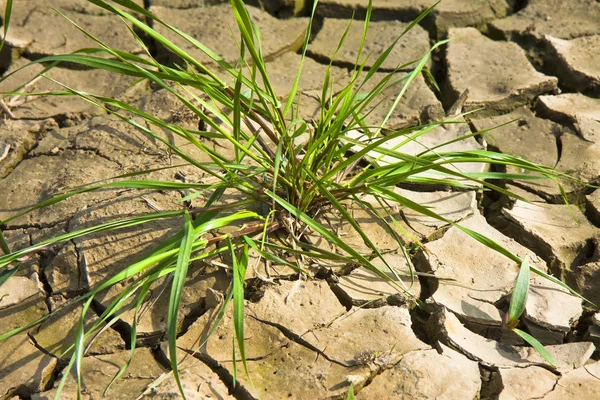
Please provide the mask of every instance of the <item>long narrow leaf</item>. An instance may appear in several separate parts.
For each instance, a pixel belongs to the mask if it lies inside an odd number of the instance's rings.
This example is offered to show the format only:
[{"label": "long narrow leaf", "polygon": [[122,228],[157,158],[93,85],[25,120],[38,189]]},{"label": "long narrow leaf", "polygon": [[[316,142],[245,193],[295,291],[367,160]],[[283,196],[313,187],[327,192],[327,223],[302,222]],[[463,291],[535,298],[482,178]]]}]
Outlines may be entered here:
[{"label": "long narrow leaf", "polygon": [[556,367],[557,365],[552,356],[539,341],[527,333],[515,328],[511,330],[522,338],[529,344],[552,366]]},{"label": "long narrow leaf", "polygon": [[522,262],[515,286],[511,297],[508,315],[508,326],[515,326],[521,316],[525,310],[528,295],[530,280],[530,269],[527,255]]},{"label": "long narrow leaf", "polygon": [[179,375],[177,355],[177,326],[179,310],[184,287],[193,244],[195,237],[194,228],[191,222],[189,214],[185,213],[185,223],[184,233],[180,247],[175,271],[173,275],[173,280],[169,303],[167,323],[168,329],[167,333],[169,346],[169,352],[172,370],[180,392],[184,400],[186,397]]},{"label": "long narrow leaf", "polygon": [[[236,257],[234,248],[231,240],[228,236],[227,242],[232,258],[233,282],[232,293],[233,291],[233,320],[235,339],[241,357],[245,372],[248,376],[248,369],[245,352],[244,325],[244,285],[248,259],[248,246],[246,243],[242,248],[242,253],[239,259]],[[236,367],[234,366],[233,384],[236,385]],[[234,345],[233,354],[233,360],[236,361],[235,349]]]}]

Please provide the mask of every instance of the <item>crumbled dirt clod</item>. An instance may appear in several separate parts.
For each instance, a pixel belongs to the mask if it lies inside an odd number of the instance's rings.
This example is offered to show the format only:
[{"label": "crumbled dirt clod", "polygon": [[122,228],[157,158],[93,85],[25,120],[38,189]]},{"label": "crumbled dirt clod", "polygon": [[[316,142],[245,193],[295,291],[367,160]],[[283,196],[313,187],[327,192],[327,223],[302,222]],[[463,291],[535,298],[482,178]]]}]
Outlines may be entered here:
[{"label": "crumbled dirt clod", "polygon": [[594,143],[600,142],[600,100],[595,98],[586,96],[579,93],[567,93],[557,96],[540,96],[536,105],[536,110],[541,116],[563,124],[567,124],[573,128],[577,134],[587,141]]},{"label": "crumbled dirt clod", "polygon": [[600,69],[598,65],[600,62],[600,56],[597,50],[600,46],[600,35],[582,37],[570,40],[564,40],[547,35],[543,37],[553,52],[556,62],[553,66],[561,84],[577,91],[587,91],[594,92],[600,90]]},{"label": "crumbled dirt clod", "polygon": [[[474,333],[464,327],[453,313],[442,307],[433,314],[430,320],[430,324],[437,340],[459,351],[471,359],[478,361],[484,365],[495,368],[501,368],[539,366],[549,367],[549,365],[536,350],[531,347],[525,347],[513,346],[485,338]],[[594,344],[587,342],[574,342],[566,344],[545,346],[549,353],[557,365],[557,370],[564,372],[570,371],[585,365],[595,350]]]},{"label": "crumbled dirt clod", "polygon": [[503,39],[512,41],[538,39],[547,34],[562,39],[568,39],[596,34],[600,33],[600,4],[593,0],[575,0],[567,2],[560,0],[530,0],[523,9],[517,13],[506,18],[493,21],[488,24],[490,33]]},{"label": "crumbled dirt clod", "polygon": [[[527,103],[540,95],[550,93],[557,87],[557,78],[538,73],[528,60],[524,52],[517,44],[509,42],[496,42],[487,38],[474,28],[450,28],[449,33],[450,42],[447,49],[448,78],[445,88],[445,94],[448,99],[455,100],[465,89],[469,89],[469,95],[464,108],[466,112],[484,107],[483,110],[477,112],[477,116],[486,116],[495,115],[507,112]],[[487,79],[480,79],[483,75]]]}]

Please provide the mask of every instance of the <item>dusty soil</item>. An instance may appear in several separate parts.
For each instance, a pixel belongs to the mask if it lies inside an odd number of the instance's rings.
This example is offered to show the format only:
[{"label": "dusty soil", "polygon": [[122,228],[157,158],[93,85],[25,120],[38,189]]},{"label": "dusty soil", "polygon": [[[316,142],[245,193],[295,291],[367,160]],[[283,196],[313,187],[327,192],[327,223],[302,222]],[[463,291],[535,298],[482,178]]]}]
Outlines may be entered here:
[{"label": "dusty soil", "polygon": [[[266,266],[258,265],[248,275],[246,346],[250,374],[245,376],[238,362],[238,384],[233,386],[232,317],[228,312],[219,328],[200,349],[231,277],[222,267],[228,261],[192,264],[181,306],[179,349],[181,376],[189,399],[310,399],[343,398],[352,384],[359,399],[566,399],[600,398],[600,364],[595,346],[600,344],[600,313],[550,282],[534,277],[522,326],[541,341],[559,364],[552,367],[501,324],[519,266],[441,222],[406,211],[403,215],[404,227],[427,246],[411,260],[422,275],[416,280],[401,274],[403,280],[430,308],[430,314],[420,310],[385,281],[364,270],[325,265],[332,272],[307,281],[282,265],[270,267],[271,282],[265,282]],[[401,42],[377,75],[420,56],[437,40],[449,37],[452,41],[434,56],[428,66],[442,87],[438,93],[422,77],[417,78],[390,120],[390,129],[442,119],[462,92],[470,90],[462,110],[471,111],[468,124],[442,126],[402,150],[413,155],[441,142],[513,120],[518,121],[442,150],[493,149],[558,168],[594,185],[600,183],[600,5],[595,0],[484,0],[445,0]],[[33,98],[26,102],[11,97],[3,99],[10,111],[0,123],[0,221],[69,187],[138,170],[178,164],[178,160],[161,145],[88,103],[72,98]],[[509,201],[505,196],[433,188],[397,187],[401,194],[495,240],[519,256],[528,256],[533,264],[569,284],[593,302],[600,305],[600,191],[576,186],[565,187],[571,207],[565,206],[555,184],[545,181],[510,181],[504,185],[529,201]],[[122,268],[181,226],[181,219],[74,240],[39,253],[0,289],[0,334],[44,316]],[[55,6],[109,45],[135,52],[142,52],[122,22],[82,0],[16,1],[7,47],[0,56],[0,66],[10,72],[45,55],[60,54],[94,45],[48,6]],[[71,305],[38,327],[9,339],[0,345],[0,399],[52,399],[69,355],[63,354],[72,340],[81,307]],[[11,221],[2,227],[13,250],[102,221],[160,210],[181,210],[186,193],[108,190],[86,194]],[[137,328],[137,354],[127,372],[111,389],[108,398],[178,398],[178,390],[170,373],[165,341],[169,281],[154,284]],[[166,92],[124,77],[64,65],[47,74],[71,87],[126,100],[165,120],[197,125]],[[350,16],[364,17],[368,0],[322,0],[301,83],[302,116],[310,117],[316,109],[315,94]],[[138,1],[141,5],[195,37],[230,61],[236,58],[236,46],[230,36],[234,21],[228,7],[209,0]],[[290,72],[299,65],[298,44],[306,26],[307,18],[277,19],[291,14],[293,1],[264,1],[269,13],[254,7],[250,12],[263,33],[264,49],[275,90],[284,96],[293,84]],[[132,311],[97,337],[84,357],[83,376],[85,398],[100,398],[107,383],[130,355]],[[366,49],[375,59],[431,1],[373,0],[373,19]],[[407,267],[387,231],[357,206],[347,205],[398,271]],[[331,70],[334,87],[347,82],[362,31],[360,21],[354,22]],[[366,248],[359,237],[332,212],[327,223],[358,250]],[[194,168],[183,167],[152,173],[154,179],[204,179]],[[121,289],[117,287],[97,297],[85,322],[90,326]],[[39,65],[24,70],[0,84],[0,91],[14,90],[43,69]],[[401,87],[391,87],[368,119],[379,122]],[[35,92],[57,89],[51,81],[40,80],[26,89]],[[75,398],[75,377],[68,377],[63,398]],[[176,57],[153,45],[156,57],[176,61]],[[207,143],[224,155],[233,150],[218,143]],[[483,165],[467,165],[469,171],[483,171]],[[188,149],[201,161],[208,157]]]}]

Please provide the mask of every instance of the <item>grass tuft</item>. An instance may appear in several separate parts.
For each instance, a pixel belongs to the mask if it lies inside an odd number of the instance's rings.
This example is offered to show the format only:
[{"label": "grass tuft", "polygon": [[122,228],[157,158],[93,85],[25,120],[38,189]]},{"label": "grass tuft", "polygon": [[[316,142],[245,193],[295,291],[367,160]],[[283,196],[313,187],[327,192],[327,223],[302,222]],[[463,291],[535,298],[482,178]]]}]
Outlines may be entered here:
[{"label": "grass tuft", "polygon": [[[61,202],[75,195],[107,188],[121,188],[164,191],[185,189],[191,192],[185,199],[199,199],[208,192],[209,198],[201,208],[122,218],[54,237],[12,252],[0,230],[0,285],[13,275],[27,258],[48,247],[92,234],[139,226],[155,220],[184,217],[181,231],[157,245],[151,252],[69,303],[85,302],[71,356],[57,395],[62,391],[69,372],[74,366],[78,384],[81,388],[82,360],[91,339],[101,330],[116,322],[129,307],[134,307],[131,356],[106,389],[123,374],[134,356],[137,317],[152,283],[165,276],[172,276],[168,315],[168,344],[173,373],[183,398],[185,394],[179,378],[176,344],[178,330],[177,319],[190,261],[209,260],[227,252],[230,256],[233,279],[211,331],[215,328],[232,302],[235,348],[240,354],[244,370],[248,372],[244,346],[244,288],[250,248],[267,261],[289,266],[302,275],[313,275],[310,266],[334,260],[367,268],[383,278],[390,279],[399,291],[413,297],[367,233],[365,226],[346,209],[351,201],[385,226],[406,258],[412,278],[416,274],[408,257],[410,242],[397,232],[398,221],[389,210],[396,208],[410,209],[459,228],[475,240],[522,265],[511,303],[508,323],[513,329],[525,308],[530,270],[577,294],[565,284],[539,270],[490,239],[464,227],[399,194],[395,189],[400,184],[443,185],[464,190],[493,190],[517,198],[488,180],[515,179],[515,175],[493,172],[475,173],[461,172],[460,166],[469,163],[508,166],[528,172],[517,177],[523,179],[550,178],[557,182],[574,179],[557,171],[514,156],[482,150],[443,152],[445,143],[417,154],[403,152],[403,147],[444,124],[457,123],[464,114],[450,120],[396,130],[385,125],[412,81],[422,74],[432,78],[424,68],[432,52],[447,42],[439,42],[413,64],[415,69],[398,79],[400,66],[365,93],[364,89],[402,36],[434,9],[426,9],[366,71],[364,48],[372,8],[369,4],[355,66],[348,83],[335,92],[329,65],[321,92],[319,115],[315,121],[300,119],[296,105],[300,94],[300,79],[317,2],[315,1],[300,54],[301,62],[289,93],[276,93],[270,81],[259,32],[242,0],[230,0],[237,27],[240,57],[233,66],[197,40],[128,0],[87,0],[121,18],[132,27],[132,34],[144,45],[135,32],[140,32],[181,59],[184,65],[161,64],[146,47],[147,58],[108,46],[68,18],[64,17],[98,46],[71,54],[44,57],[30,63],[46,65],[42,75],[64,62],[145,80],[168,92],[203,123],[206,129],[192,129],[160,119],[122,101],[59,84],[63,89],[44,93],[11,92],[10,95],[75,96],[98,106],[169,149],[173,156],[207,176],[207,181],[187,183],[142,179],[147,170],[121,175],[107,182],[96,182],[61,193],[0,223],[0,227],[29,212]],[[93,326],[85,330],[83,322],[95,295],[129,279],[132,283],[110,304]],[[361,252],[329,228],[319,215],[335,210],[363,241],[369,251]],[[395,83],[403,87],[383,119],[378,125],[367,125],[365,119],[384,90]],[[152,26],[160,26],[202,51],[212,60],[212,66],[202,64]],[[203,138],[220,141],[234,148],[231,156],[216,152],[204,144]],[[220,201],[226,192],[238,193],[243,199],[236,210]],[[0,341],[42,323],[47,316],[0,336]],[[312,245],[309,236],[316,235],[337,250],[333,252]],[[543,347],[523,331],[513,330],[544,355]],[[191,147],[204,153],[211,161],[198,161],[185,149]],[[187,146],[178,146],[165,138],[164,131],[183,140]],[[378,257],[388,267],[384,270],[373,265]],[[404,140],[392,149],[387,142],[400,138]],[[273,241],[276,234],[287,240]],[[355,398],[351,387],[347,398]],[[141,15],[153,24],[136,18]],[[7,16],[12,2],[7,1]]]}]

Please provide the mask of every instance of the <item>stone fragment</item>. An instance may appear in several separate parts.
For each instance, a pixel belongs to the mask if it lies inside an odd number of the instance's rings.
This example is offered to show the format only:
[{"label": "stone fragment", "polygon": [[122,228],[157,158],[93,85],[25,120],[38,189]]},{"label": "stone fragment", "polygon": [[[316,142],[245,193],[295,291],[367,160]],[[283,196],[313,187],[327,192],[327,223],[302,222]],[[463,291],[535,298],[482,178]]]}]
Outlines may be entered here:
[{"label": "stone fragment", "polygon": [[[375,272],[363,267],[354,270],[348,275],[340,276],[338,281],[331,286],[334,291],[344,304],[368,308],[380,307],[384,305],[413,305],[414,299],[420,297],[420,284],[416,275],[410,276],[404,255],[396,253],[388,253],[383,255],[386,262],[396,273],[391,273],[380,257],[372,260],[373,265],[379,268],[388,278],[384,278]],[[396,280],[396,274],[401,278],[401,283]],[[392,281],[397,282],[395,285]]]},{"label": "stone fragment", "polygon": [[[127,24],[118,17],[83,0],[25,0],[16,3],[12,10],[10,34],[12,38],[31,43],[25,48],[25,54],[34,58],[40,58],[41,56],[71,53],[84,48],[99,47],[99,45],[89,38],[74,25],[50,7],[56,8],[88,32],[109,47],[130,52],[141,52],[140,46],[129,30]],[[136,0],[137,5],[143,6],[143,0]],[[0,2],[3,11],[6,0]]]},{"label": "stone fragment", "polygon": [[[48,233],[59,234],[65,232],[61,229],[56,227],[49,229],[38,229],[34,228],[5,230],[2,232],[6,240],[9,247],[12,251],[24,250],[32,245],[30,243],[38,243],[48,236],[43,235]],[[45,249],[38,252],[29,253],[26,257],[27,259],[22,263],[18,264],[18,268],[14,276],[25,277],[39,285],[41,291],[43,284],[39,281],[43,281],[43,277],[39,276],[42,274],[43,254],[48,254]],[[45,234],[40,234],[43,230]],[[7,297],[5,300],[9,301]]]},{"label": "stone fragment", "polygon": [[501,229],[507,234],[518,239],[522,243],[533,249],[548,263],[552,272],[566,282],[573,282],[573,268],[578,265],[583,265],[588,261],[597,246],[597,242],[600,237],[600,230],[589,223],[581,211],[573,206],[538,203],[528,203],[517,200],[512,209],[505,209],[501,212],[507,220],[507,226]]},{"label": "stone fragment", "polygon": [[583,340],[589,341],[593,342],[597,349],[600,348],[600,313],[597,313],[592,316],[591,320],[591,324],[588,328],[587,332],[584,335]]},{"label": "stone fragment", "polygon": [[449,29],[457,27],[475,27],[480,26],[491,20],[504,17],[512,11],[513,3],[509,0],[502,0],[498,1],[494,0],[487,0],[474,2],[469,0],[451,0],[441,2],[432,10],[431,17],[435,30],[435,36],[439,39],[446,37]]},{"label": "stone fragment", "polygon": [[545,368],[537,366],[530,366],[523,368],[500,368],[498,371],[502,387],[498,400],[531,400],[543,398],[545,395],[553,390],[559,378],[556,374]]},{"label": "stone fragment", "polygon": [[[352,22],[344,19],[327,18],[323,21],[323,26],[307,49],[311,57],[321,60],[325,63],[333,62],[347,67],[354,68],[363,34],[364,22],[356,20]],[[418,25],[412,28],[406,35],[399,39],[385,60],[378,69],[392,71],[401,66],[404,71],[413,69],[416,65],[415,61],[423,57],[429,51],[429,38],[426,31]],[[362,63],[365,57],[369,57],[364,65],[365,69],[371,68],[381,55],[393,44],[408,25],[400,22],[382,21],[370,23],[362,53],[358,62]],[[338,45],[350,23],[350,26],[342,46],[338,49]]]},{"label": "stone fragment", "polygon": [[481,386],[480,372],[477,363],[470,360],[448,347],[441,345],[443,349],[441,355],[434,349],[411,352],[405,355],[402,360],[391,368],[386,370],[375,378],[369,385],[361,390],[357,395],[357,399],[399,399],[403,398],[428,399],[478,399]]},{"label": "stone fragment", "polygon": [[[216,373],[211,370],[208,366],[192,356],[189,356],[178,364],[179,376],[186,398],[191,399],[207,399],[216,398],[224,400],[234,400],[235,398],[228,393],[228,389]],[[162,400],[172,400],[181,396],[179,388],[171,371],[159,376],[155,381],[150,384],[138,399],[143,400],[157,399]]]},{"label": "stone fragment", "polygon": [[85,271],[83,269],[83,259],[80,259],[77,249],[73,243],[69,241],[58,250],[56,255],[49,263],[44,266],[43,273],[51,288],[53,294],[61,294],[69,297],[80,293],[89,287],[89,283],[87,280]]},{"label": "stone fragment", "polygon": [[533,39],[540,39],[545,35],[550,35],[563,39],[568,39],[600,33],[600,4],[593,0],[577,0],[566,2],[559,0],[530,0],[524,8],[517,13],[506,18],[493,21],[487,24],[491,34],[509,41]]},{"label": "stone fragment", "polygon": [[[134,399],[141,395],[145,388],[166,371],[155,359],[150,348],[146,347],[137,348],[133,359],[126,371],[111,387],[106,397],[117,399]],[[82,383],[83,389],[88,399],[102,398],[104,390],[122,366],[126,364],[132,353],[128,350],[123,350],[113,354],[89,356],[84,357],[82,361]],[[77,385],[73,367],[68,377],[60,398],[77,398]],[[62,376],[56,381],[53,389],[33,395],[31,400],[49,400],[54,398]]]},{"label": "stone fragment", "polygon": [[[412,329],[412,321],[408,309],[395,306],[386,306],[374,309],[354,308],[346,315],[339,318],[329,326],[306,333],[303,338],[323,352],[330,359],[351,365],[357,363],[357,355],[369,353],[380,358],[378,362],[384,366],[391,366],[398,360],[400,356],[409,352],[429,348],[426,344],[419,340]],[[292,326],[290,330],[296,331]]]},{"label": "stone fragment", "polygon": [[544,397],[545,400],[580,399],[592,399],[600,396],[600,362],[596,362],[585,365],[563,375],[559,380],[553,391]]},{"label": "stone fragment", "polygon": [[449,33],[450,42],[447,51],[448,79],[445,92],[448,99],[456,99],[465,89],[469,89],[469,95],[464,106],[465,112],[484,107],[484,109],[477,112],[477,116],[488,116],[508,112],[531,101],[537,96],[551,92],[557,87],[557,79],[537,72],[529,62],[524,52],[517,44],[508,42],[496,42],[487,38],[474,28],[450,28]]},{"label": "stone fragment", "polygon": [[[31,40],[23,39],[14,36],[9,32],[7,35],[6,40],[3,47],[0,51],[0,71],[5,71],[15,62],[22,56],[26,49],[31,43]],[[4,7],[5,0],[0,3],[0,6]]]},{"label": "stone fragment", "polygon": [[594,304],[600,304],[600,294],[597,287],[600,276],[600,262],[594,261],[582,265],[574,266],[572,273],[574,276],[576,287],[579,293]]},{"label": "stone fragment", "polygon": [[571,125],[580,136],[587,141],[595,143],[600,142],[600,100],[585,96],[579,93],[567,93],[557,96],[539,96],[536,108],[537,112],[543,117],[548,118],[557,122]]},{"label": "stone fragment", "polygon": [[[195,321],[189,328],[185,334],[178,338],[177,343],[178,352],[177,356],[179,360],[185,360],[195,353],[208,356],[217,363],[230,362],[232,357],[233,317],[231,306],[225,313],[222,320],[216,327],[211,336],[207,335],[215,322],[221,307],[223,303],[219,303],[215,308],[209,310]],[[261,359],[275,353],[281,348],[288,344],[289,340],[274,326],[262,323],[246,314],[244,320],[244,332],[246,359],[251,360]],[[168,343],[161,343],[162,348],[166,355],[169,356]],[[240,357],[237,349],[235,357]]]},{"label": "stone fragment", "polygon": [[585,91],[589,91],[594,92],[600,89],[600,69],[598,65],[600,62],[600,58],[598,50],[600,47],[600,34],[582,37],[570,40],[559,39],[549,35],[545,35],[544,38],[553,54],[548,57],[554,57],[555,63],[552,64],[560,83],[578,92]]},{"label": "stone fragment", "polygon": [[[15,395],[27,397],[34,393],[42,390],[51,382],[54,369],[57,364],[57,360],[37,349],[27,334],[23,332],[2,341],[0,348],[0,398],[5,398]],[[0,334],[6,334],[12,330],[28,324],[46,315],[48,311],[44,301],[44,296],[39,292],[23,300],[17,305],[0,310],[0,319],[2,323],[0,327]]]},{"label": "stone fragment", "polygon": [[[217,5],[213,7],[202,8],[176,9],[157,6],[150,7],[150,11],[161,19],[177,26],[177,28],[190,35],[228,62],[233,63],[239,58],[240,54],[238,45],[239,35],[236,21],[230,5]],[[266,12],[254,7],[248,7],[248,11],[256,24],[261,34],[262,49],[264,58],[267,61],[274,59],[286,52],[295,52],[300,49],[303,43],[307,26],[307,19],[300,18],[283,21],[275,18]],[[159,25],[154,28],[182,49],[199,62],[205,64],[216,64],[209,56],[190,43],[166,28]],[[158,50],[164,55],[170,54],[166,49],[162,48]]]},{"label": "stone fragment", "polygon": [[[515,194],[527,201],[534,202],[543,202],[546,200],[534,192],[529,191],[524,189],[520,186],[510,183],[506,185],[505,189],[510,192]],[[522,181],[519,181],[519,185]]]},{"label": "stone fragment", "polygon": [[[519,266],[508,258],[478,242],[456,227],[452,227],[438,240],[426,244],[426,249],[420,252],[416,265],[422,272],[431,272],[440,277],[455,281],[441,281],[437,284],[431,284],[433,292],[432,300],[436,303],[444,306],[470,324],[469,328],[479,332],[483,326],[487,329],[494,327],[498,331],[502,323],[502,311],[494,304],[510,293],[518,273]],[[491,227],[481,215],[476,212],[473,216],[460,222],[460,226],[472,230],[493,240],[519,257],[529,256],[532,264],[544,269],[543,263],[530,251]],[[456,246],[456,243],[464,243],[464,246]],[[493,336],[500,333],[488,332]]]},{"label": "stone fragment", "polygon": [[0,142],[0,161],[4,160],[7,156],[9,151],[10,151],[11,146],[7,143],[3,142]]},{"label": "stone fragment", "polygon": [[[442,308],[432,315],[430,321],[436,333],[436,338],[441,342],[459,351],[471,359],[479,362],[484,365],[495,368],[501,368],[537,366],[551,367],[533,347],[525,347],[513,346],[485,338],[476,334],[465,328],[454,314],[442,307]],[[573,342],[567,344],[544,346],[557,365],[556,369],[562,373],[576,369],[586,364],[595,349],[592,343],[586,342]]]},{"label": "stone fragment", "polygon": [[[560,171],[564,171],[573,177],[585,183],[594,185],[600,183],[600,143],[593,143],[585,140],[576,135],[565,130],[564,134],[559,138],[562,145],[560,160],[556,167]],[[584,203],[583,196],[582,197],[577,203]]]}]

